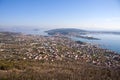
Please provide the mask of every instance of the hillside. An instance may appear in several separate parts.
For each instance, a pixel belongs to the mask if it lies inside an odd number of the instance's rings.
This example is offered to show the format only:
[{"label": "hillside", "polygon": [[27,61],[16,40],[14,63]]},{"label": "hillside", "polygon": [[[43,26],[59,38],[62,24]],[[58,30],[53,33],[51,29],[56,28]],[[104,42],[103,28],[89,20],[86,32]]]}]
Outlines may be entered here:
[{"label": "hillside", "polygon": [[120,80],[120,55],[105,49],[102,49],[96,46],[84,43],[77,41],[73,41],[66,37],[60,36],[47,36],[47,37],[36,35],[28,35],[16,33],[6,32],[0,32],[0,80]]}]

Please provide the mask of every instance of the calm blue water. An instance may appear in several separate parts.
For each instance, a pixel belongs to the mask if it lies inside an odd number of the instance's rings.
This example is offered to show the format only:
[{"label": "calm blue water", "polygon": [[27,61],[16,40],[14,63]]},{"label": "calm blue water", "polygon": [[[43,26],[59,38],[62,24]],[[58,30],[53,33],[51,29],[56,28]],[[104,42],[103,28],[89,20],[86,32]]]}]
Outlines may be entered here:
[{"label": "calm blue water", "polygon": [[80,38],[78,38],[74,37],[74,40],[79,40],[85,42],[97,44],[100,44],[101,47],[104,48],[114,51],[120,53],[120,35],[112,34],[88,34],[84,36],[90,36],[101,39],[102,40],[91,40]]}]

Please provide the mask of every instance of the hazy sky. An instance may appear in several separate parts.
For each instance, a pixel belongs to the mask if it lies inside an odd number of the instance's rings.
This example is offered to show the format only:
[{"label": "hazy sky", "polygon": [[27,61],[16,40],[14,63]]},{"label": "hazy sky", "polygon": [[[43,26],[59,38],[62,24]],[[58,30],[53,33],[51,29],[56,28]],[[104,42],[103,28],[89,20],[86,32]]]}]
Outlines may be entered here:
[{"label": "hazy sky", "polygon": [[0,25],[3,26],[9,27],[10,26],[28,26],[33,27],[31,26],[44,27],[58,28],[61,27],[72,27],[86,29],[94,29],[99,30],[97,29],[104,30],[120,30],[120,0],[0,0]]}]

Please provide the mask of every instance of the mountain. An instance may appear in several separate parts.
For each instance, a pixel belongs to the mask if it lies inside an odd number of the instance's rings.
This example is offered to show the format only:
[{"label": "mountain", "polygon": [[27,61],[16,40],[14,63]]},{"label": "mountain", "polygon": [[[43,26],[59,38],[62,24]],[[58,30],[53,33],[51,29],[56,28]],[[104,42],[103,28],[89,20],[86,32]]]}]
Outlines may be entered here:
[{"label": "mountain", "polygon": [[46,32],[50,35],[53,35],[57,33],[63,34],[74,33],[86,32],[88,31],[80,29],[72,28],[61,28],[57,29],[54,29],[46,31],[44,32]]}]

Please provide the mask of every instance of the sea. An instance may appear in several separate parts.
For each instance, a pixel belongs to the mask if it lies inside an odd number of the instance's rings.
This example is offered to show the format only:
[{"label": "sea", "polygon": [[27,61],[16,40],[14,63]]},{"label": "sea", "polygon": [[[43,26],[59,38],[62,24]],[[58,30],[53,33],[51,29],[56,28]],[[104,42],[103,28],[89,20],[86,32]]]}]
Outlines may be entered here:
[{"label": "sea", "polygon": [[96,38],[99,38],[101,40],[91,40],[93,39],[89,40],[91,39],[86,39],[75,37],[72,39],[79,41],[90,43],[94,44],[98,44],[101,48],[108,49],[112,51],[116,52],[120,54],[120,34],[112,34],[108,33],[110,34],[106,33],[98,33],[94,34],[90,33],[92,34],[87,34],[82,36],[88,36]]}]

